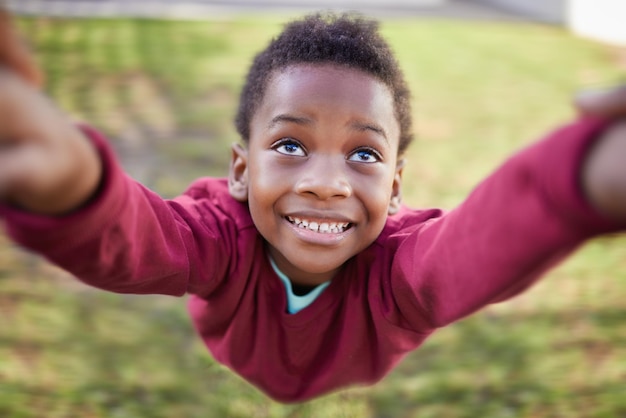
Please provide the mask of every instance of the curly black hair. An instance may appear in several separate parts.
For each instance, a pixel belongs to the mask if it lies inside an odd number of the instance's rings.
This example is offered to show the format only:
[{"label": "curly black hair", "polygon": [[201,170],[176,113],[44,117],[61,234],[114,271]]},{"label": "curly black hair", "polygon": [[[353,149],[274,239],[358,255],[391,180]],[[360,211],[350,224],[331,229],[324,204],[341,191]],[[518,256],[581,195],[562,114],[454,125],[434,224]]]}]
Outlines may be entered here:
[{"label": "curly black hair", "polygon": [[337,14],[327,13],[317,13],[289,23],[277,38],[273,39],[267,47],[256,56],[250,68],[240,96],[239,109],[235,121],[237,130],[245,142],[249,141],[251,119],[262,101],[269,81],[275,73],[293,65],[306,63],[317,64],[324,64],[328,63],[355,69],[371,75],[385,84],[393,95],[395,115],[400,127],[400,133],[398,155],[402,155],[413,139],[410,103],[410,93],[396,59],[389,45],[378,32],[378,23],[350,13]]}]

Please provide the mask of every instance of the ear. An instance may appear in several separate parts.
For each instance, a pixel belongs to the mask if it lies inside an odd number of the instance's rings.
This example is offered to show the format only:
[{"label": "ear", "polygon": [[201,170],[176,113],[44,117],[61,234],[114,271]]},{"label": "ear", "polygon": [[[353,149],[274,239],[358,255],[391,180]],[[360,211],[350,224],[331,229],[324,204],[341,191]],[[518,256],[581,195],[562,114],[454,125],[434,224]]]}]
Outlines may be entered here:
[{"label": "ear", "polygon": [[228,180],[229,192],[234,199],[241,202],[246,202],[248,198],[248,165],[247,161],[248,157],[247,151],[243,145],[237,143],[232,145],[231,149],[232,151]]},{"label": "ear", "polygon": [[395,176],[394,177],[392,188],[392,193],[390,199],[388,210],[388,214],[392,215],[396,214],[399,210],[401,206],[401,186],[402,174],[405,163],[405,159],[400,159],[397,163]]}]

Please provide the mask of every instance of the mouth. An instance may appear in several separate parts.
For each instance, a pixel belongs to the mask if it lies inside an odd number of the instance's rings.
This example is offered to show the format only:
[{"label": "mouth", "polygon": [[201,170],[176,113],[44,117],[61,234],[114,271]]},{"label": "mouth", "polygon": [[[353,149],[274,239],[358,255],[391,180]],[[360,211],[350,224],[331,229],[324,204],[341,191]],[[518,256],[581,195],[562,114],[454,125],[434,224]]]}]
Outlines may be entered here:
[{"label": "mouth", "polygon": [[349,222],[333,221],[324,221],[304,219],[298,217],[286,216],[285,219],[292,224],[300,228],[324,234],[337,234],[345,232],[353,226],[353,224]]}]

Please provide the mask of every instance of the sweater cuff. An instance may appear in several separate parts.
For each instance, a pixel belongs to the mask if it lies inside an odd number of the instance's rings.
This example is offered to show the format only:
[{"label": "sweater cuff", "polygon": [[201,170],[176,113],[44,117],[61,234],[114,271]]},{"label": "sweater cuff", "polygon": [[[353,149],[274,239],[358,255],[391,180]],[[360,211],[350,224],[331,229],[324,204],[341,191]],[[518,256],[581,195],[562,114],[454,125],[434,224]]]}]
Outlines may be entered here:
[{"label": "sweater cuff", "polygon": [[79,246],[87,239],[99,233],[110,221],[115,219],[123,204],[127,193],[126,175],[119,165],[111,147],[100,133],[85,124],[77,126],[93,144],[101,158],[103,170],[100,186],[95,195],[82,207],[66,215],[57,216],[43,215],[20,210],[11,206],[0,204],[0,216],[4,221],[8,235],[19,244],[36,251],[46,250],[54,252],[54,248],[62,242],[65,249]]},{"label": "sweater cuff", "polygon": [[550,143],[550,148],[539,155],[536,161],[542,169],[538,172],[546,174],[545,191],[558,213],[562,214],[566,222],[586,236],[619,231],[626,228],[626,224],[612,219],[599,212],[589,201],[585,195],[582,186],[582,169],[585,158],[592,146],[601,138],[602,134],[610,125],[610,121],[600,118],[585,117],[573,123],[560,128],[552,134],[553,139]]}]

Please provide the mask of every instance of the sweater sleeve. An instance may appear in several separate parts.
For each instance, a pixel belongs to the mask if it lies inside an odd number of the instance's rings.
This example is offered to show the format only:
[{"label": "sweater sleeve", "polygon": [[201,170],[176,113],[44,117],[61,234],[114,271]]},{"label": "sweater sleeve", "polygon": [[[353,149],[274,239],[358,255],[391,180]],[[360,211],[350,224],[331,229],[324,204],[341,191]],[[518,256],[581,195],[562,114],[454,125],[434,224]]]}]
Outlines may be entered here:
[{"label": "sweater sleeve", "polygon": [[[3,219],[8,235],[19,244],[42,255],[52,262],[68,271],[87,284],[110,291],[126,293],[182,295],[191,289],[189,259],[200,259],[197,255],[199,243],[192,231],[193,217],[185,206],[185,198],[175,201],[167,201],[128,177],[119,165],[109,145],[99,133],[83,125],[82,130],[95,145],[103,162],[104,174],[98,193],[86,206],[68,215],[56,217],[37,215],[6,206],[0,206],[0,215]],[[219,251],[218,239],[211,239],[210,234],[205,236],[204,251]],[[209,277],[216,267],[207,262],[205,273]],[[228,259],[216,253],[215,259]]]},{"label": "sweater sleeve", "polygon": [[415,327],[420,329],[440,327],[459,319],[491,303],[509,298],[526,289],[548,269],[563,259],[587,239],[599,234],[617,231],[625,227],[603,217],[590,206],[584,197],[580,185],[580,170],[585,153],[606,126],[606,121],[585,119],[560,128],[542,140],[515,154],[477,187],[461,205],[443,216],[427,222],[419,232],[409,235],[398,248],[393,266],[394,290],[399,308]]}]

